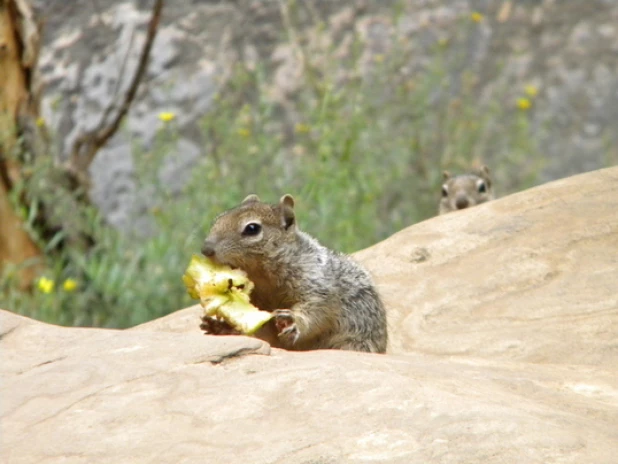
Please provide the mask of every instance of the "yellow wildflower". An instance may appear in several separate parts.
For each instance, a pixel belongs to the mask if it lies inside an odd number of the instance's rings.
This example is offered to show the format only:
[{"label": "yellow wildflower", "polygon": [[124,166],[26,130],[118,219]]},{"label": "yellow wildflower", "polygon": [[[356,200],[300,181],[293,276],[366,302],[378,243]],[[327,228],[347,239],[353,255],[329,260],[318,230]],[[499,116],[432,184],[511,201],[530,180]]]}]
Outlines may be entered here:
[{"label": "yellow wildflower", "polygon": [[77,281],[71,278],[68,278],[64,281],[63,286],[63,290],[67,292],[71,292],[77,289],[78,285]]},{"label": "yellow wildflower", "polygon": [[295,126],[295,132],[300,134],[304,133],[308,133],[311,131],[311,127],[307,124],[300,123],[296,123]]},{"label": "yellow wildflower", "polygon": [[240,128],[237,130],[237,134],[242,137],[247,138],[251,136],[251,132],[249,129],[245,128]]},{"label": "yellow wildflower", "polygon": [[518,108],[523,111],[528,110],[531,106],[531,101],[527,98],[519,98],[516,103]]},{"label": "yellow wildflower", "polygon": [[526,85],[524,89],[525,94],[532,98],[536,96],[538,93],[538,88],[533,85]]},{"label": "yellow wildflower", "polygon": [[45,119],[42,117],[38,117],[36,120],[36,125],[39,127],[43,127],[45,124]]},{"label": "yellow wildflower", "polygon": [[54,281],[45,277],[42,277],[38,280],[37,285],[40,291],[46,294],[53,292],[54,286]]},{"label": "yellow wildflower", "polygon": [[168,122],[172,121],[176,117],[175,113],[171,112],[162,112],[160,113],[159,114],[159,119],[164,122]]},{"label": "yellow wildflower", "polygon": [[484,17],[484,15],[478,12],[472,12],[470,15],[470,19],[474,22],[479,23],[483,21]]},{"label": "yellow wildflower", "polygon": [[383,54],[376,54],[373,58],[375,63],[381,63],[383,62],[385,58]]}]

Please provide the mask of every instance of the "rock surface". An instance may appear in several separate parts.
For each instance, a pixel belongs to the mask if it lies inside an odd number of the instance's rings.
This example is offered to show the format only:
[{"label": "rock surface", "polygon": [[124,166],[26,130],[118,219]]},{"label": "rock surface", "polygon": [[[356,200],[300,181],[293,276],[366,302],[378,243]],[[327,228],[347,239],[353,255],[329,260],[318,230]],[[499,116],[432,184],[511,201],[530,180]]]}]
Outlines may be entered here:
[{"label": "rock surface", "polygon": [[557,181],[466,210],[424,222],[395,234],[388,239],[357,254],[357,258],[373,272],[389,309],[389,322],[392,352],[411,351],[445,355],[469,355],[544,363],[597,364],[618,369],[618,168],[610,168]]},{"label": "rock surface", "polygon": [[373,462],[396,463],[615,463],[618,452],[618,309],[616,282],[618,274],[618,167],[555,182],[464,211],[438,217],[414,226],[356,255],[373,273],[388,305],[392,343],[388,355],[330,351],[295,353],[270,348],[264,342],[246,337],[211,337],[202,335],[196,325],[199,308],[192,307],[126,331],[49,326],[5,311],[0,312],[2,458],[9,463],[227,462],[327,464]]},{"label": "rock surface", "polygon": [[73,463],[164,462],[207,463],[311,463],[376,462],[401,463],[546,462],[611,463],[618,451],[618,375],[597,367],[574,368],[434,357],[426,355],[388,356],[341,352],[290,353],[274,349],[269,356],[246,356],[269,353],[268,345],[246,337],[207,337],[199,335],[52,327],[2,312],[2,390],[3,457],[10,463],[54,462]]}]

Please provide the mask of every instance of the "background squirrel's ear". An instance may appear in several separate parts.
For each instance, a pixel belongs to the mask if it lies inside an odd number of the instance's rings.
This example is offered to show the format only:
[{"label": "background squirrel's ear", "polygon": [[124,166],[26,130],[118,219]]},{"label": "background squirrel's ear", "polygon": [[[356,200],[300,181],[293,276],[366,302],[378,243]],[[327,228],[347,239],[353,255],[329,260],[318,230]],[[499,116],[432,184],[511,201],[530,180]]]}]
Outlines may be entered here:
[{"label": "background squirrel's ear", "polygon": [[279,206],[281,213],[281,219],[282,227],[287,230],[295,224],[294,201],[293,196],[287,194],[281,197]]},{"label": "background squirrel's ear", "polygon": [[241,204],[244,204],[254,202],[258,202],[260,201],[259,197],[255,194],[250,194],[243,200]]},{"label": "background squirrel's ear", "polygon": [[295,202],[291,194],[286,194],[280,198],[280,205],[284,205],[292,209],[294,208]]},{"label": "background squirrel's ear", "polygon": [[451,177],[449,172],[447,171],[443,171],[443,180],[447,180]]},{"label": "background squirrel's ear", "polygon": [[489,168],[485,165],[482,165],[479,170],[479,172],[482,176],[489,177],[490,173],[490,172]]}]

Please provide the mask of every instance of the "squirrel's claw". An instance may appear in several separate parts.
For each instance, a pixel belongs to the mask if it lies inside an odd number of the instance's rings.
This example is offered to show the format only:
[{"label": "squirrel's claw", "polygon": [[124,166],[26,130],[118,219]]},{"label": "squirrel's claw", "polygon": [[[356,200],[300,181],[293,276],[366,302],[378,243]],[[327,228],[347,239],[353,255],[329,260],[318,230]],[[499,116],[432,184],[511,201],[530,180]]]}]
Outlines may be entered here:
[{"label": "squirrel's claw", "polygon": [[279,309],[274,311],[275,321],[275,325],[277,329],[279,338],[284,340],[288,345],[294,345],[300,337],[300,332],[295,321],[292,311],[288,309]]}]

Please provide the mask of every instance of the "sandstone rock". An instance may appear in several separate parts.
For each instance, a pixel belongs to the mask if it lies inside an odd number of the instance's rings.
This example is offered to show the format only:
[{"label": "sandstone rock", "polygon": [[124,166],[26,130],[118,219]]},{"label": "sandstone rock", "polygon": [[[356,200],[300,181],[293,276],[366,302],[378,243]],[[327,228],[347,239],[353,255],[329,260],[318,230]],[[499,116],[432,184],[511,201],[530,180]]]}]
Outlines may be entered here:
[{"label": "sandstone rock", "polygon": [[2,392],[3,458],[9,463],[115,463],[122,462],[243,463],[354,463],[359,462],[422,463],[524,462],[611,463],[618,452],[618,376],[598,367],[579,368],[444,358],[426,355],[391,356],[331,351],[292,353],[273,349],[270,356],[244,356],[269,353],[267,345],[247,337],[212,337],[184,334],[53,327],[2,311]]},{"label": "sandstone rock", "polygon": [[618,167],[555,182],[463,211],[438,217],[409,228],[355,256],[371,269],[387,303],[392,344],[388,355],[332,351],[294,353],[275,349],[254,338],[204,336],[198,329],[200,309],[197,305],[129,330],[61,328],[0,311],[2,459],[11,463],[143,463],[147,462],[202,463],[428,463],[615,463],[618,452],[618,307],[616,285],[618,274]]},{"label": "sandstone rock", "polygon": [[142,331],[157,331],[181,333],[186,333],[190,332],[201,333],[199,326],[203,310],[199,303],[190,307],[176,311],[170,314],[154,320],[133,327],[127,330]]},{"label": "sandstone rock", "polygon": [[445,355],[470,355],[532,362],[590,364],[618,367],[618,168],[615,167],[554,182],[469,209],[429,220],[404,230],[384,241],[357,254],[357,258],[373,272],[388,309],[392,352],[411,351]]}]

